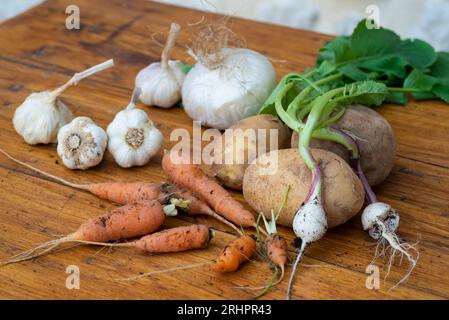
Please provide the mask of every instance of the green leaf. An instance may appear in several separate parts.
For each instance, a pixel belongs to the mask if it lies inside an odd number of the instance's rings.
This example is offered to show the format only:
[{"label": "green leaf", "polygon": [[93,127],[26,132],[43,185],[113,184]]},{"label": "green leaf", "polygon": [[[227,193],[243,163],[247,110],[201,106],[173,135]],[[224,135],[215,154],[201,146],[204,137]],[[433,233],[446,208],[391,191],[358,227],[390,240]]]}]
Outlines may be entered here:
[{"label": "green leaf", "polygon": [[445,52],[438,52],[436,62],[429,68],[429,72],[425,73],[419,70],[415,69],[408,75],[404,82],[404,88],[414,88],[424,90],[427,92],[412,93],[416,100],[421,100],[434,99],[439,98],[448,103],[449,103],[449,53]]},{"label": "green leaf", "polygon": [[436,59],[436,54],[433,48],[428,44],[421,40],[401,40],[397,34],[390,30],[381,28],[377,29],[368,29],[366,25],[366,20],[362,20],[357,26],[350,37],[338,37],[328,43],[321,49],[317,62],[318,71],[324,75],[336,70],[340,71],[352,81],[358,81],[371,79],[376,80],[387,80],[387,84],[394,85],[388,81],[392,75],[402,81],[408,74],[408,66],[419,70],[426,71],[428,67],[434,63]]},{"label": "green leaf", "polygon": [[389,92],[385,84],[374,81],[364,81],[360,82],[356,82],[346,85],[342,94],[334,98],[335,102],[341,105],[358,104],[362,104],[368,106],[378,106],[382,104],[385,100]]},{"label": "green leaf", "polygon": [[412,39],[407,39],[402,41],[398,47],[398,52],[405,60],[408,64],[414,68],[424,70],[435,62],[437,58],[437,54],[431,45],[424,41],[418,39],[410,40]]}]

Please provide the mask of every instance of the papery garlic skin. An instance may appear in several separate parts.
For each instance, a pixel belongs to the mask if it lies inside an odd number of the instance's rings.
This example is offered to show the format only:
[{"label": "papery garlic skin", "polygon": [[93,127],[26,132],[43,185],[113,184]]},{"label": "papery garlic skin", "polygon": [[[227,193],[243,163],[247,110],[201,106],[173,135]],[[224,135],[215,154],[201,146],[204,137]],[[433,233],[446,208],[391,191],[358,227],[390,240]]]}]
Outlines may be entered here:
[{"label": "papery garlic skin", "polygon": [[134,166],[142,166],[148,163],[152,157],[159,152],[163,145],[163,134],[157,129],[149,118],[145,111],[136,108],[123,110],[117,113],[114,119],[107,128],[108,141],[108,149],[111,153],[119,166],[126,168]]},{"label": "papery garlic skin", "polygon": [[73,115],[63,102],[50,91],[42,91],[44,92],[33,93],[27,97],[25,101],[16,109],[13,119],[13,124],[15,129],[23,138],[27,143],[32,145],[53,143],[57,141],[57,134],[60,128],[71,121],[73,119]]},{"label": "papery garlic skin", "polygon": [[166,69],[162,68],[160,62],[153,63],[140,71],[137,75],[135,81],[135,85],[141,89],[141,93],[138,99],[144,104],[150,106],[155,106],[163,108],[169,108],[174,106],[181,98],[182,86],[186,75],[180,65],[180,61],[169,60]]},{"label": "papery garlic skin", "polygon": [[108,143],[108,139],[105,131],[94,123],[89,117],[77,117],[60,129],[57,136],[58,143],[57,148],[57,152],[66,167],[72,169],[79,169],[84,170],[97,165],[101,162]]},{"label": "papery garlic skin", "polygon": [[201,121],[202,125],[219,129],[226,129],[236,122],[257,113],[263,103],[272,92],[276,84],[276,75],[273,66],[265,56],[249,49],[233,48],[224,48],[221,52],[223,59],[221,65],[214,69],[209,69],[199,61],[190,71],[185,78],[182,90],[182,101],[185,111],[192,119]]}]

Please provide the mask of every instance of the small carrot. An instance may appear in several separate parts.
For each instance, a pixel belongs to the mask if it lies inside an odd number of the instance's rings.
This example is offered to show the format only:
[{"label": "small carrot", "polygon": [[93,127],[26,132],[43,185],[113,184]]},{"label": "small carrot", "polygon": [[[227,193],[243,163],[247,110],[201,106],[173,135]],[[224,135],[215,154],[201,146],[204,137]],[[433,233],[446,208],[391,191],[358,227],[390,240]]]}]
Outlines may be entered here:
[{"label": "small carrot", "polygon": [[45,254],[60,245],[67,242],[80,242],[84,241],[101,242],[111,241],[139,236],[157,231],[164,222],[165,216],[162,206],[159,202],[151,200],[147,200],[126,205],[112,210],[105,214],[88,220],[81,224],[79,228],[74,232],[61,238],[43,243],[37,247],[19,254],[1,263],[1,265],[28,260]]},{"label": "small carrot", "polygon": [[168,152],[163,156],[162,165],[163,169],[168,178],[173,182],[195,192],[201,196],[214,210],[217,213],[238,226],[247,227],[255,227],[256,223],[253,214],[244,208],[242,204],[235,200],[226,190],[213,180],[206,176],[199,167],[191,163],[187,158],[173,152]]},{"label": "small carrot", "polygon": [[160,184],[144,182],[110,182],[86,184],[76,184],[41,170],[33,166],[16,159],[0,148],[0,152],[13,161],[44,176],[48,177],[70,187],[81,190],[87,191],[96,196],[102,199],[110,201],[117,204],[123,205],[137,201],[144,200],[157,200],[164,204],[170,203],[170,200],[174,198],[188,200],[189,202],[184,211],[190,215],[207,215],[216,219],[232,228],[238,232],[241,232],[236,226],[220,216],[209,207],[201,198],[201,197],[182,187],[165,183]]},{"label": "small carrot", "polygon": [[272,235],[270,234],[264,241],[266,253],[272,262],[281,269],[281,280],[283,277],[288,257],[287,250],[287,244],[286,240],[282,237],[276,234]]},{"label": "small carrot", "polygon": [[288,258],[287,243],[285,239],[277,233],[276,223],[286,204],[291,187],[290,188],[290,184],[287,188],[283,201],[280,206],[276,215],[275,215],[273,209],[271,212],[271,220],[268,222],[263,214],[264,213],[260,213],[258,222],[261,216],[264,222],[265,228],[268,234],[264,242],[265,251],[269,258],[271,262],[281,269],[281,275],[278,282],[282,281],[284,275],[285,267]]},{"label": "small carrot", "polygon": [[216,259],[211,266],[211,269],[216,272],[223,273],[232,272],[237,270],[241,264],[247,261],[252,257],[256,250],[256,243],[254,239],[250,236],[242,236],[232,240],[220,253]]},{"label": "small carrot", "polygon": [[213,236],[211,229],[205,225],[196,224],[167,229],[156,233],[147,235],[136,241],[123,244],[128,246],[132,246],[150,253],[165,253],[178,252],[203,248],[207,247]]}]

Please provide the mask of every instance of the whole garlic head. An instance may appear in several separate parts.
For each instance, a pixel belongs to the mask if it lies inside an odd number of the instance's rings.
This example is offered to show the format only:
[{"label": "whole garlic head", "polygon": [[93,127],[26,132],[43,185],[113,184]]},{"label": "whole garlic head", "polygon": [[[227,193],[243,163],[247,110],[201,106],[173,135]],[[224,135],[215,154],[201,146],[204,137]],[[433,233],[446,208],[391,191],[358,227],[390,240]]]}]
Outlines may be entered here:
[{"label": "whole garlic head", "polygon": [[127,108],[117,113],[114,119],[107,127],[108,143],[108,149],[111,153],[119,166],[126,168],[134,166],[141,166],[147,164],[153,156],[159,152],[163,145],[163,134],[157,129],[149,118],[145,111],[136,108],[135,102],[140,93],[139,90],[135,90],[131,101]]},{"label": "whole garlic head", "polygon": [[81,72],[75,74],[63,85],[51,91],[46,91],[34,93],[28,96],[24,102],[16,109],[13,119],[13,123],[16,131],[22,136],[27,143],[32,145],[41,143],[46,144],[57,141],[57,135],[60,128],[71,121],[74,118],[71,112],[58,97],[68,88],[76,84],[80,81],[98,72],[106,69],[114,65],[112,58],[104,62],[87,69]]},{"label": "whole garlic head", "polygon": [[136,87],[140,87],[142,91],[139,98],[142,103],[146,105],[167,108],[174,106],[181,98],[182,86],[186,75],[181,68],[181,62],[177,61],[169,60],[164,68],[160,62],[153,63],[140,71],[136,77],[135,83]]},{"label": "whole garlic head", "polygon": [[167,41],[161,57],[161,62],[153,63],[141,70],[137,75],[135,81],[135,86],[141,89],[140,100],[146,105],[155,106],[165,108],[169,108],[175,105],[181,98],[182,86],[186,75],[182,68],[182,63],[179,61],[168,60],[175,43],[180,30],[180,25],[173,23],[171,26]]},{"label": "whole garlic head", "polygon": [[71,169],[79,169],[84,170],[99,164],[102,160],[107,144],[107,136],[104,130],[98,126],[88,117],[77,117],[60,129],[57,136],[58,143],[57,148],[57,153],[62,160],[65,166]]},{"label": "whole garlic head", "polygon": [[61,127],[72,120],[73,116],[71,112],[59,98],[50,91],[42,91],[44,92],[33,93],[27,97],[25,101],[16,109],[13,119],[13,124],[15,129],[23,138],[27,143],[33,145],[42,143],[43,144],[53,143],[57,141],[57,133]]},{"label": "whole garlic head", "polygon": [[218,68],[211,69],[206,65],[199,61],[186,76],[182,90],[182,101],[185,112],[194,120],[201,121],[203,126],[224,130],[240,120],[256,114],[264,102],[269,96],[275,87],[276,83],[276,76],[274,68],[268,59],[260,53],[248,49],[236,48],[222,48],[221,53],[223,59]]}]

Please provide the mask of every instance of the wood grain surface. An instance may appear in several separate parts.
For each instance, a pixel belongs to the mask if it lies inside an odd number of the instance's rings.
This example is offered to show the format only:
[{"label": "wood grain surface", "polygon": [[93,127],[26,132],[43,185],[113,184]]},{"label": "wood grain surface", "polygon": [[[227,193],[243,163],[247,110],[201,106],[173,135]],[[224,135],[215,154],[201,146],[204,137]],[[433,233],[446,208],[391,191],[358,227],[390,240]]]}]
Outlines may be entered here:
[{"label": "wood grain surface", "polygon": [[[120,169],[108,153],[100,165],[88,171],[71,171],[65,168],[58,159],[55,145],[28,146],[14,130],[11,120],[15,109],[30,93],[53,88],[63,83],[74,73],[113,57],[117,66],[90,78],[64,93],[62,98],[76,115],[88,115],[104,129],[116,112],[127,105],[138,70],[159,58],[161,49],[151,38],[164,39],[171,21],[180,23],[184,29],[172,57],[191,62],[186,53],[189,25],[201,20],[205,13],[144,1],[102,0],[98,1],[76,0],[81,12],[81,30],[65,29],[65,8],[74,1],[51,0],[0,25],[0,146],[16,157],[47,171],[75,182],[128,181],[142,180],[158,182],[165,179],[158,156],[143,168]],[[449,106],[439,102],[410,102],[407,106],[383,106],[377,110],[390,121],[397,136],[398,150],[394,168],[387,181],[375,188],[381,200],[391,203],[401,214],[400,237],[411,242],[419,241],[420,258],[417,266],[407,281],[392,291],[387,290],[396,283],[407,270],[407,263],[395,264],[387,280],[382,279],[378,290],[366,289],[366,268],[373,258],[375,245],[361,228],[359,215],[346,224],[329,231],[323,239],[309,248],[297,275],[293,299],[449,299],[449,218]],[[209,219],[201,218],[195,220],[215,226],[219,230],[208,249],[184,253],[152,256],[124,248],[111,250],[80,246],[22,263],[0,267],[0,298],[43,299],[248,299],[255,292],[238,286],[261,286],[271,278],[272,272],[266,264],[257,260],[249,262],[237,272],[225,275],[214,274],[206,267],[160,274],[135,281],[116,281],[139,273],[210,261],[233,236],[226,228]],[[0,259],[72,231],[85,219],[101,214],[114,206],[84,192],[71,189],[27,170],[0,156]],[[237,19],[232,19],[232,25],[235,31],[246,39],[247,46],[271,57],[279,77],[288,72],[300,72],[314,63],[318,48],[331,37],[310,32]],[[192,123],[180,107],[168,110],[145,108],[166,137],[166,148],[170,148],[169,133],[176,128],[191,129]],[[66,267],[74,264],[80,268],[80,290],[66,289]],[[286,280],[268,293],[264,298],[283,299],[286,291]],[[166,227],[185,224],[193,220],[181,217],[167,220]],[[291,242],[293,235],[291,230],[281,228],[281,233]],[[380,260],[380,276],[387,272]],[[243,201],[241,193],[233,193],[236,198]],[[295,251],[290,246],[292,258]]]}]

